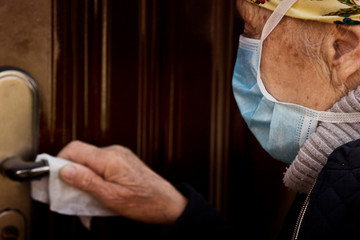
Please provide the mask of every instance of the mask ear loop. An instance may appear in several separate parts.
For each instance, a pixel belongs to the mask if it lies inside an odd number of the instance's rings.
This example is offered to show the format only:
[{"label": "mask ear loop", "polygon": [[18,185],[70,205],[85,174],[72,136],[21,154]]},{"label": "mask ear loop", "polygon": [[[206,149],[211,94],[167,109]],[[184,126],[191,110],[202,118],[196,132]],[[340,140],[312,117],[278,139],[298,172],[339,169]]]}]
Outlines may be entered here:
[{"label": "mask ear loop", "polygon": [[265,24],[263,30],[262,29],[261,41],[265,40],[268,36],[274,29],[279,23],[286,13],[297,0],[282,0],[278,5],[269,18]]},{"label": "mask ear loop", "polygon": [[257,75],[257,82],[260,89],[260,90],[267,99],[273,102],[278,102],[273,96],[268,93],[261,79],[260,68],[263,42],[279,23],[286,13],[290,8],[297,0],[282,0],[278,5],[269,18],[265,24],[263,29],[262,32],[259,44],[259,61]]}]

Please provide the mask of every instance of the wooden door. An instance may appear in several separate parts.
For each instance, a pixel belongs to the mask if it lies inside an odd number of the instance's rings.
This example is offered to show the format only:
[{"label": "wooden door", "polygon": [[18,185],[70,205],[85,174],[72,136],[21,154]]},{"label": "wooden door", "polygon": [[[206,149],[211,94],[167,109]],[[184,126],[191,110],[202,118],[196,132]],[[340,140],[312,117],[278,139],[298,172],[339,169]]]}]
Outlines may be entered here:
[{"label": "wooden door", "polygon": [[[63,146],[74,138],[101,146],[119,144],[127,146],[156,171],[175,184],[186,182],[194,187],[220,211],[232,221],[237,223],[246,237],[249,233],[264,240],[276,235],[289,201],[281,181],[284,166],[266,155],[248,131],[240,115],[232,95],[231,80],[241,22],[236,13],[234,0],[76,0],[3,0],[0,5],[0,65],[9,65],[24,69],[36,80],[39,86],[41,102],[40,151],[56,155]],[[64,216],[49,212],[47,206],[33,202],[32,239],[106,239],[107,221],[100,222],[96,233],[88,233],[75,217]]]}]

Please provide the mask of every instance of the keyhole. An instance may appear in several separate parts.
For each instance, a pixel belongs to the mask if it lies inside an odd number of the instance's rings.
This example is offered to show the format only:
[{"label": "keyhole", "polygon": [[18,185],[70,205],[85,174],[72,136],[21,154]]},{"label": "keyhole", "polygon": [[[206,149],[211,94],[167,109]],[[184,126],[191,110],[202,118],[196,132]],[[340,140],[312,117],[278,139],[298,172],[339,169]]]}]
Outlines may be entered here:
[{"label": "keyhole", "polygon": [[19,231],[17,227],[13,226],[8,226],[4,228],[3,229],[1,232],[1,236],[0,240],[17,240],[19,236]]}]

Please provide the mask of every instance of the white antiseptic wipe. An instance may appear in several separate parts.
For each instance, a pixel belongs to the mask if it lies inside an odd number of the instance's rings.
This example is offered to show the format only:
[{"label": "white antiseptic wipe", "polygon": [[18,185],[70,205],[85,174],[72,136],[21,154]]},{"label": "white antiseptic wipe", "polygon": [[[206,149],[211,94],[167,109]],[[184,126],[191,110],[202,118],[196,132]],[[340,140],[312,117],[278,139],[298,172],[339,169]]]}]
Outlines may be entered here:
[{"label": "white antiseptic wipe", "polygon": [[59,173],[60,169],[67,164],[71,163],[71,161],[51,156],[47,154],[39,154],[35,161],[40,161],[45,160],[49,163],[50,171],[48,177],[43,177],[38,180],[33,180],[31,183],[31,195],[34,200],[49,204],[50,210],[61,214],[78,216],[86,228],[90,229],[91,218],[95,216],[113,216],[117,214],[107,208],[100,202],[88,193],[73,187],[66,183],[60,178]]}]

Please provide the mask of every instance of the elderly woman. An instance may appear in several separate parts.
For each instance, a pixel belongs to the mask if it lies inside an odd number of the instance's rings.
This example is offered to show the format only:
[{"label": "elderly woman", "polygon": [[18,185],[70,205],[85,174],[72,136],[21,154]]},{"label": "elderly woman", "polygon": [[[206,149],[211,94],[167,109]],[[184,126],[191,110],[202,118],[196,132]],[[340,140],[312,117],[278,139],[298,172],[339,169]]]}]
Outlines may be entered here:
[{"label": "elderly woman", "polygon": [[[302,192],[308,192],[330,153],[338,146],[360,137],[359,117],[357,112],[360,111],[357,91],[353,91],[351,95],[339,102],[340,98],[359,86],[359,46],[360,27],[355,25],[360,23],[351,18],[352,14],[360,13],[359,7],[354,1],[323,1],[323,5],[318,1],[283,1],[283,9],[278,8],[274,11],[286,11],[289,6],[296,2],[288,12],[291,17],[285,17],[281,23],[271,32],[272,28],[276,25],[273,18],[267,21],[267,25],[260,19],[268,19],[271,13],[266,8],[274,10],[275,6],[271,2],[257,3],[265,8],[257,8],[245,1],[238,1],[239,10],[245,21],[245,31],[241,38],[237,64],[234,76],[234,93],[241,111],[250,128],[264,148],[275,158],[292,164],[285,175],[285,184],[295,190]],[[317,131],[301,150],[298,155],[299,149],[315,130]],[[321,112],[330,108],[329,112]],[[319,122],[321,127],[317,129]]]},{"label": "elderly woman", "polygon": [[[360,26],[358,26],[360,7],[354,0],[249,0],[237,0],[237,7],[245,23],[244,33],[240,38],[240,44],[233,79],[234,94],[242,114],[250,129],[267,152],[277,159],[291,164],[286,172],[284,181],[287,186],[296,191],[308,193],[333,150],[343,144],[359,138],[360,106],[358,99],[359,95],[356,90],[359,84],[360,74]],[[193,190],[189,187],[176,188],[145,166],[135,155],[125,148],[118,146],[101,149],[81,142],[72,142],[60,152],[59,156],[78,163],[65,166],[61,171],[61,176],[67,183],[88,192],[118,214],[134,220],[151,224],[170,225],[169,233],[181,234],[186,237],[190,230],[200,234],[233,233],[230,225]],[[101,165],[95,159],[102,158]]]}]

